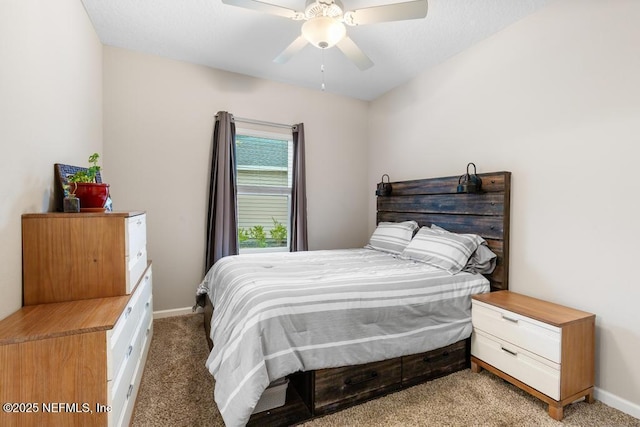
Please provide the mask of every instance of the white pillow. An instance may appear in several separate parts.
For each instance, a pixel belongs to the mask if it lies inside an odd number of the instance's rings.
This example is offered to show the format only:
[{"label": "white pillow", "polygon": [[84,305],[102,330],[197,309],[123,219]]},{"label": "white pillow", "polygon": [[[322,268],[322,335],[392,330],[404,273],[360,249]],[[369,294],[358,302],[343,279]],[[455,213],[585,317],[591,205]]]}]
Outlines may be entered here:
[{"label": "white pillow", "polygon": [[[468,260],[466,265],[462,271],[463,271],[475,274],[491,274],[495,269],[498,256],[489,249],[485,240],[480,236],[473,234],[465,234],[468,236],[475,238],[479,243],[477,248]],[[435,224],[431,224],[431,230],[444,233],[450,233],[449,231]]]},{"label": "white pillow", "polygon": [[479,236],[437,231],[426,227],[422,227],[401,254],[402,257],[422,262],[446,270],[451,274],[455,274],[461,271],[466,266],[467,262],[476,249],[484,240]]},{"label": "white pillow", "polygon": [[416,221],[405,221],[403,222],[380,222],[371,237],[369,243],[365,248],[373,249],[396,254],[400,254],[410,242],[416,229],[419,227]]}]

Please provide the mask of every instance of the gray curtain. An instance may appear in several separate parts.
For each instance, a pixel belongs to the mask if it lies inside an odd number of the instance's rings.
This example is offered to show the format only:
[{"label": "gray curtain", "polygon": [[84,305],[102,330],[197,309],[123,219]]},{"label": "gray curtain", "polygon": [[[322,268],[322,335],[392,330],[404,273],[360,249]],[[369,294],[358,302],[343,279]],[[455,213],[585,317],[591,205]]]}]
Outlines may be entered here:
[{"label": "gray curtain", "polygon": [[228,255],[237,255],[239,246],[237,232],[237,198],[236,177],[235,126],[233,115],[225,111],[217,113],[216,117],[213,138],[213,150],[211,168],[207,225],[206,259],[205,274],[217,260]]},{"label": "gray curtain", "polygon": [[308,250],[307,222],[306,184],[305,171],[305,147],[304,126],[302,122],[293,127],[293,170],[291,206],[290,225],[290,252]]}]

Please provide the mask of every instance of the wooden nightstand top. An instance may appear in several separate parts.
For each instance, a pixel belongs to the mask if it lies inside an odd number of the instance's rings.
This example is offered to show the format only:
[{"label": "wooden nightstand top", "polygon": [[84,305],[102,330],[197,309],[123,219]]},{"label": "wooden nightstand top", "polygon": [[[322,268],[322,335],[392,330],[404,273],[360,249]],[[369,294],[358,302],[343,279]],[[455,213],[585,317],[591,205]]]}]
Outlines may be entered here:
[{"label": "wooden nightstand top", "polygon": [[582,321],[596,316],[593,314],[535,298],[509,291],[504,290],[483,294],[473,295],[473,299],[479,301],[532,318],[533,319],[559,327],[573,322]]}]

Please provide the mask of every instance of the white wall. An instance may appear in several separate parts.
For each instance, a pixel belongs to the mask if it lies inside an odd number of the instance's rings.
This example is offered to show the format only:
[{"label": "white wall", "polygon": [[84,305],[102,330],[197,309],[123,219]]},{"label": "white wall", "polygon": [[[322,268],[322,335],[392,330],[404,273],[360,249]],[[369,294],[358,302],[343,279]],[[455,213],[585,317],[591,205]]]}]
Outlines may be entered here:
[{"label": "white wall", "polygon": [[367,194],[374,190],[367,182],[366,135],[367,103],[322,92],[305,89],[111,47],[104,47],[104,113],[105,169],[108,170],[115,210],[139,209],[148,212],[148,251],[154,262],[154,307],[159,310],[193,306],[196,287],[203,278],[209,170],[214,115],[219,111],[228,111],[238,117],[290,124],[305,122],[309,236],[310,249],[319,249],[363,246],[367,239]]},{"label": "white wall", "polygon": [[[480,172],[512,170],[511,241],[510,289],[597,314],[596,398],[640,417],[640,336],[638,256],[640,198],[637,193],[640,128],[640,56],[637,43],[640,39],[640,1],[565,0],[556,2],[380,98],[372,103],[370,117],[369,183],[377,182],[382,173],[390,174],[392,181],[463,174],[467,162],[474,161]],[[374,225],[375,206],[370,196],[370,230]]]},{"label": "white wall", "polygon": [[640,236],[640,224],[635,217],[640,203],[635,191],[640,115],[640,56],[638,52],[640,5],[637,1],[561,0],[455,57],[368,105],[363,102],[108,47],[103,50],[79,1],[3,0],[0,4],[0,236],[1,280],[0,319],[22,305],[20,214],[52,209],[53,162],[82,165],[94,150],[103,153],[105,180],[111,183],[116,209],[145,209],[149,216],[149,253],[154,260],[156,309],[191,306],[194,289],[202,274],[209,156],[214,113],[224,109],[238,116],[287,123],[305,122],[307,134],[310,237],[311,249],[361,246],[374,226],[373,188],[383,172],[398,180],[461,174],[468,160],[476,162],[480,171],[507,170],[513,171],[511,290],[597,313],[597,398],[640,417],[640,370],[636,361],[640,348],[640,324],[636,306],[640,292],[634,264],[639,253],[634,244]]},{"label": "white wall", "polygon": [[40,1],[36,0],[1,0],[0,5],[0,256],[2,268],[0,276],[0,319],[22,307],[21,214],[31,212],[46,212],[53,209],[52,198],[54,180],[53,163],[85,165],[89,154],[102,150],[102,46],[79,0]]}]

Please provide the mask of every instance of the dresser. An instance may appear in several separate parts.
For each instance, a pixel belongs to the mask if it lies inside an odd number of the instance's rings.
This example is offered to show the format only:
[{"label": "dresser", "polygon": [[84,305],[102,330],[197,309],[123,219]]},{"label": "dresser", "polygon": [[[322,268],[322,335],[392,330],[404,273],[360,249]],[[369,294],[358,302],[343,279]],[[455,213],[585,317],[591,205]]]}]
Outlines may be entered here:
[{"label": "dresser", "polygon": [[152,315],[152,272],[150,264],[132,295],[26,306],[0,322],[0,359],[2,366],[0,400],[3,404],[15,404],[10,411],[3,410],[0,414],[0,425],[47,426],[120,426],[129,424],[153,332]]},{"label": "dresser", "polygon": [[500,291],[474,296],[472,300],[472,314],[473,332],[471,342],[471,364],[473,372],[480,372],[482,368],[486,369],[547,403],[550,416],[556,420],[562,420],[565,406],[583,397],[589,403],[593,402],[595,345],[595,315],[589,313],[508,291]]},{"label": "dresser", "polygon": [[42,425],[79,426],[124,426],[129,425],[153,333],[152,265],[146,258],[146,215],[142,212],[115,212],[117,213],[29,214],[23,216],[23,265],[25,306],[0,322],[0,400],[5,405],[0,413],[0,425],[38,426]]},{"label": "dresser", "polygon": [[23,303],[27,305],[126,295],[130,293],[147,266],[146,237],[146,214],[142,212],[110,212],[106,213],[60,213],[26,214],[22,216],[23,274]]}]

